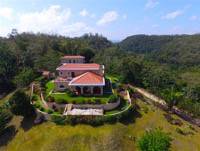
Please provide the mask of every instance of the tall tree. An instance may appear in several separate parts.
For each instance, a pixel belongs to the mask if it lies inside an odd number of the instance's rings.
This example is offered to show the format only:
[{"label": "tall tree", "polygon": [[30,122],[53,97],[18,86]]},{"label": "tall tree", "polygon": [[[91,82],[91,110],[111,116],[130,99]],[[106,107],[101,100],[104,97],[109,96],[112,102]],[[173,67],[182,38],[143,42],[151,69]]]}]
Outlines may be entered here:
[{"label": "tall tree", "polygon": [[34,111],[34,109],[31,103],[30,102],[30,98],[25,92],[21,90],[17,90],[14,94],[9,100],[9,105],[10,103],[12,113],[17,115],[21,115],[25,117],[27,117],[33,115]]}]

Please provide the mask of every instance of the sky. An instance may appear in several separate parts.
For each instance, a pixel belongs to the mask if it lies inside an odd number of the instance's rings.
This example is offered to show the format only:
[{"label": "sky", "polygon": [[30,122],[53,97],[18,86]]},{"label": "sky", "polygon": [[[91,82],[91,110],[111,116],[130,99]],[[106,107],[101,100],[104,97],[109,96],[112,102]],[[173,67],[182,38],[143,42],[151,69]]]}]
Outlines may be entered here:
[{"label": "sky", "polygon": [[98,33],[106,37],[111,40],[121,40],[131,35],[140,34],[146,34],[150,35],[154,34],[158,35],[169,34],[191,34],[200,33],[200,0],[0,0],[0,36],[7,36],[13,28],[17,29],[19,33],[26,32],[56,34],[72,37],[80,36],[86,33]]}]

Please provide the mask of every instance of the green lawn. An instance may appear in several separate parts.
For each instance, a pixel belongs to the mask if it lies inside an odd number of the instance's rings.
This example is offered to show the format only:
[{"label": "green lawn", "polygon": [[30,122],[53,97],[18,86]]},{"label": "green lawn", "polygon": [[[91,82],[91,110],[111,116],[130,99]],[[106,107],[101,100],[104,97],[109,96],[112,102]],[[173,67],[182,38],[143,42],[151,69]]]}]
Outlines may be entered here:
[{"label": "green lawn", "polygon": [[[111,94],[107,94],[102,96],[94,96],[96,97],[90,96],[92,97],[88,96],[73,96],[73,97],[68,94],[70,93],[65,92],[61,93],[53,93],[49,95],[55,98],[55,100],[64,100],[69,103],[73,103],[74,102],[79,103],[88,102],[90,99],[92,103],[93,102],[95,102],[98,98],[102,104],[104,104],[108,102],[110,95]],[[53,82],[51,81],[49,81],[46,85],[46,89],[47,87],[46,91],[47,95],[53,90],[55,86]]]},{"label": "green lawn", "polygon": [[[194,134],[182,135],[176,132],[176,128],[179,126],[172,125],[167,122],[163,116],[164,112],[152,106],[139,101],[138,104],[140,108],[137,113],[133,114],[138,117],[136,119],[133,115],[126,123],[117,123],[112,125],[108,124],[102,125],[104,126],[94,127],[86,125],[68,126],[60,126],[53,124],[55,123],[47,122],[42,124],[25,130],[21,128],[18,129],[16,136],[12,138],[6,147],[2,146],[0,150],[5,151],[70,151],[137,151],[137,145],[136,140],[144,133],[146,129],[161,127],[164,131],[169,133],[173,139],[171,147],[171,151],[200,151],[200,128],[194,126],[195,131],[190,129],[188,123],[183,121],[183,125],[180,128],[186,131],[190,131]],[[5,137],[1,138],[5,140]],[[21,122],[16,122],[19,124]]]},{"label": "green lawn", "polygon": [[118,113],[121,111],[125,110],[129,105],[129,102],[124,100],[122,100],[119,106],[115,109],[110,111],[106,111],[105,114],[106,115],[108,115]]}]

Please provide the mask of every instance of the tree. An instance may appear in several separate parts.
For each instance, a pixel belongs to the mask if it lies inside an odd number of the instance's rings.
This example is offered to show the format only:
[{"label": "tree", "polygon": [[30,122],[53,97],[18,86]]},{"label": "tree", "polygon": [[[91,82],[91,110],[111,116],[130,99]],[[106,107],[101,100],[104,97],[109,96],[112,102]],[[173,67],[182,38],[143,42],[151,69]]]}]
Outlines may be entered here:
[{"label": "tree", "polygon": [[170,145],[171,139],[169,135],[163,132],[159,129],[156,129],[148,131],[138,140],[138,146],[141,151],[168,151],[170,147]]},{"label": "tree", "polygon": [[8,51],[8,46],[5,44],[1,44],[0,42],[0,93],[4,92],[8,92],[13,86],[11,81],[16,72],[16,61],[15,57],[11,54],[12,53]]},{"label": "tree", "polygon": [[25,117],[31,116],[34,112],[34,109],[30,102],[30,98],[25,92],[21,90],[17,90],[14,94],[9,100],[9,105],[10,103],[12,113],[16,115],[21,115]]},{"label": "tree", "polygon": [[36,76],[34,72],[31,68],[24,68],[16,77],[15,75],[14,81],[17,86],[17,87],[21,88],[28,85],[29,84],[33,81]]},{"label": "tree", "polygon": [[80,54],[84,56],[85,56],[85,60],[87,63],[90,62],[91,59],[95,56],[94,52],[90,49],[84,49],[80,51]]},{"label": "tree", "polygon": [[136,60],[136,58],[132,57],[125,57],[122,62],[121,64],[120,71],[122,77],[124,82],[128,82],[136,84],[140,84],[141,82],[141,77],[142,67]]},{"label": "tree", "polygon": [[173,106],[178,104],[180,100],[181,101],[183,98],[183,93],[182,92],[178,92],[177,89],[176,91],[174,87],[171,87],[171,88],[164,90],[163,95],[165,99],[167,104],[168,104],[169,108],[172,108]]},{"label": "tree", "polygon": [[12,118],[12,112],[11,114],[10,110],[6,109],[7,108],[0,107],[0,135],[1,133],[6,127],[11,120]]}]

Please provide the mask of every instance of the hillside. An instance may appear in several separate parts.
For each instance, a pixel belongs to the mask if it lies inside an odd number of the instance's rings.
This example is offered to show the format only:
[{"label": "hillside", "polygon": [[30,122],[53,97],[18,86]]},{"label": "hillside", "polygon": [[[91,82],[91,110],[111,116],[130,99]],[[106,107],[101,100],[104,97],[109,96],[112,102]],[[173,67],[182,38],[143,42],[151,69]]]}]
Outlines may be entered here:
[{"label": "hillside", "polygon": [[[123,123],[110,124],[106,124],[102,126],[96,127],[86,125],[68,126],[70,125],[63,126],[55,125],[54,123],[48,122],[42,124],[37,126],[32,127],[29,120],[29,127],[20,126],[21,118],[17,117],[13,118],[12,124],[18,131],[16,134],[10,133],[11,136],[4,136],[0,137],[0,151],[26,151],[45,150],[52,151],[56,150],[63,151],[72,151],[76,150],[85,151],[133,151],[133,150],[137,151],[137,139],[148,129],[160,127],[165,131],[169,133],[173,140],[172,144],[170,149],[174,151],[178,151],[182,150],[187,151],[200,149],[200,145],[198,141],[200,137],[200,129],[197,127],[192,127],[186,122],[182,121],[184,125],[180,126],[173,125],[167,122],[167,121],[164,117],[164,112],[159,109],[138,100],[138,104],[140,108],[135,116],[131,117],[130,118],[129,122]],[[177,128],[182,129],[185,134],[181,134],[177,132]],[[7,147],[3,145],[8,143]],[[179,117],[173,116],[177,119]],[[23,122],[24,126],[26,124]]]},{"label": "hillside", "polygon": [[150,60],[156,61],[160,63],[166,63],[168,64],[182,66],[182,65],[187,66],[199,65],[200,63],[200,35],[176,35],[172,36],[168,35],[164,36],[157,36],[151,35],[153,36],[143,35],[134,35],[136,36],[132,36],[128,37],[121,42],[120,41],[119,45],[122,50],[131,52],[139,54],[143,54],[147,55],[146,59],[152,59]]}]

